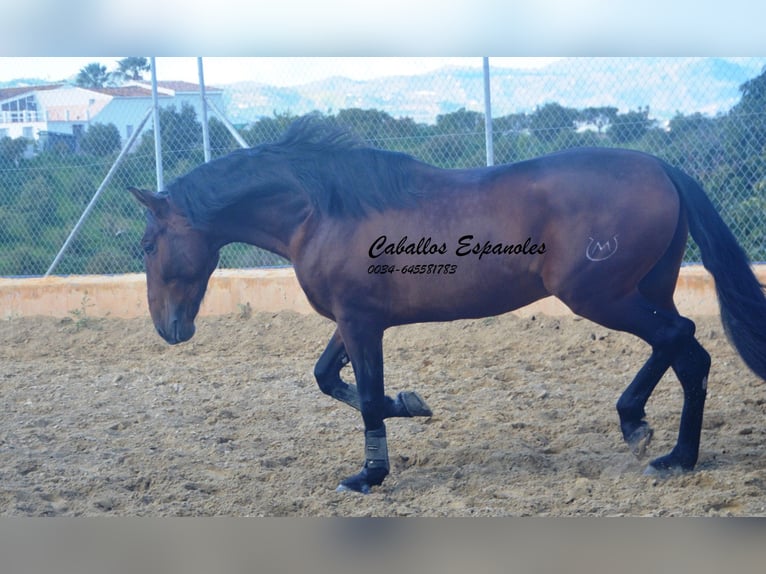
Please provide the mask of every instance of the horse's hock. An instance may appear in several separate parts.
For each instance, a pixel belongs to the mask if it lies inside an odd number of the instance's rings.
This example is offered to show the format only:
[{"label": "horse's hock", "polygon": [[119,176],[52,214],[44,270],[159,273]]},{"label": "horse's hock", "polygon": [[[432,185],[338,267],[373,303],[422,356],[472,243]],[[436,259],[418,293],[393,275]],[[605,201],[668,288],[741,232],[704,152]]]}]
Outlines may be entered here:
[{"label": "horse's hock", "polygon": [[[36,278],[0,278],[0,306],[3,318],[39,316],[65,317],[84,313],[91,317],[130,318],[148,316],[146,297],[146,279],[144,273],[108,276],[79,276]],[[298,283],[292,268],[276,269],[218,270],[213,274],[201,310],[201,316],[211,316],[265,311],[272,312],[287,310],[303,313],[313,312]],[[675,294],[675,300],[681,314],[692,317],[718,315],[719,311],[713,279],[702,266],[687,266],[682,268]],[[521,315],[542,314],[555,316],[572,314],[568,308],[555,298],[547,298],[513,312]],[[760,283],[766,283],[766,265],[756,265],[755,271]]]}]

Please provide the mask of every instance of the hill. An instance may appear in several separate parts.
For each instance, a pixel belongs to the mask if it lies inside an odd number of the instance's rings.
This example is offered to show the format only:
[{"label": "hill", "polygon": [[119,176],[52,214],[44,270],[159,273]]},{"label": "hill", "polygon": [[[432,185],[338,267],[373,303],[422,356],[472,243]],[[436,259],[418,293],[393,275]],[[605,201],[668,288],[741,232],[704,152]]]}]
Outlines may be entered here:
[{"label": "hill", "polygon": [[[766,63],[766,58],[655,58],[565,58],[543,68],[528,70],[491,66],[491,94],[494,117],[533,110],[538,106],[552,101],[573,108],[613,106],[624,112],[649,106],[651,117],[667,121],[679,111],[686,114],[698,112],[711,116],[726,111],[740,99],[739,85],[758,75]],[[476,111],[484,110],[483,80],[481,67],[446,67],[426,74],[393,76],[364,81],[335,77],[290,87],[279,87],[253,82],[242,82],[224,86],[228,115],[234,123],[244,123],[279,112],[301,114],[317,110],[325,112],[354,107],[379,109],[397,117],[412,117],[416,122],[433,123],[438,115],[464,108]]]}]

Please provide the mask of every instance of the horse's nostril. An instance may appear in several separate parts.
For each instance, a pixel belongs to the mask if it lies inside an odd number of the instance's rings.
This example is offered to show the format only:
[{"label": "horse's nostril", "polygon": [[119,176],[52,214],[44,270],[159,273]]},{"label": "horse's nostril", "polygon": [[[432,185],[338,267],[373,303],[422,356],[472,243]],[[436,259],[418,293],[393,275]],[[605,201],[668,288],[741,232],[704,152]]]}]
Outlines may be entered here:
[{"label": "horse's nostril", "polygon": [[187,341],[192,337],[195,331],[194,325],[183,321],[183,320],[176,317],[166,323],[162,329],[158,327],[158,331],[165,341],[173,345]]},{"label": "horse's nostril", "polygon": [[179,321],[175,318],[173,321],[163,327],[158,325],[155,327],[158,333],[168,344],[175,344],[181,342]]}]

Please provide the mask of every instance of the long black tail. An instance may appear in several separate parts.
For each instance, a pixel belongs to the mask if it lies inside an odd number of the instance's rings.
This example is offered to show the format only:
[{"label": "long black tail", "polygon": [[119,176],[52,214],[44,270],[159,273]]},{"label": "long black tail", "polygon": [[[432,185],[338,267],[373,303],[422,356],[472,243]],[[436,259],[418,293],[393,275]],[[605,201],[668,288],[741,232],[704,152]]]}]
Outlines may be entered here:
[{"label": "long black tail", "polygon": [[752,271],[748,257],[720,216],[700,185],[692,178],[677,168],[665,164],[666,172],[677,188],[688,218],[690,232],[700,249],[704,266],[714,278],[721,312],[721,318],[727,336],[748,366],[762,379],[766,379],[766,298],[762,286]]}]

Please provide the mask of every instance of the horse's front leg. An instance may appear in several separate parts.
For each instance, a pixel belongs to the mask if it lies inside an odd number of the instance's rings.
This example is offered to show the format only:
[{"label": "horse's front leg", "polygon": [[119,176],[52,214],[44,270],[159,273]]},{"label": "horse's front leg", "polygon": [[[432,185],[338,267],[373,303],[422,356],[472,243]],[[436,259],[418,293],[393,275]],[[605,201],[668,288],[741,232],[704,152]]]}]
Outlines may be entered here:
[{"label": "horse's front leg", "polygon": [[[350,361],[340,333],[336,330],[315,366],[314,373],[319,388],[326,394],[357,409],[361,410],[357,387],[342,380],[339,372]],[[410,391],[401,391],[395,399],[387,396],[384,399],[384,418],[397,417],[432,416],[432,411],[418,393]]]},{"label": "horse's front leg", "polygon": [[343,480],[337,490],[350,490],[369,494],[371,487],[380,485],[388,474],[390,469],[384,420],[387,401],[384,391],[382,329],[356,321],[352,323],[339,324],[339,330],[344,341],[356,378],[359,404],[365,428],[365,459],[363,467],[360,472]]}]

